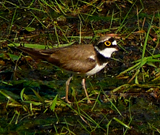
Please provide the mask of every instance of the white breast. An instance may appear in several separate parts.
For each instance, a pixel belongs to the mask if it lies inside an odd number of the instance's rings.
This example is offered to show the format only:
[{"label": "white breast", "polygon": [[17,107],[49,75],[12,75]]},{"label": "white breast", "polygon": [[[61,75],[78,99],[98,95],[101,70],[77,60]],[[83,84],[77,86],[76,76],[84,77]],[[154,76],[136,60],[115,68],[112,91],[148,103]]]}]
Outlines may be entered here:
[{"label": "white breast", "polygon": [[103,63],[102,65],[97,64],[94,68],[86,73],[86,75],[91,75],[95,74],[101,70],[106,66],[108,62],[107,63]]}]

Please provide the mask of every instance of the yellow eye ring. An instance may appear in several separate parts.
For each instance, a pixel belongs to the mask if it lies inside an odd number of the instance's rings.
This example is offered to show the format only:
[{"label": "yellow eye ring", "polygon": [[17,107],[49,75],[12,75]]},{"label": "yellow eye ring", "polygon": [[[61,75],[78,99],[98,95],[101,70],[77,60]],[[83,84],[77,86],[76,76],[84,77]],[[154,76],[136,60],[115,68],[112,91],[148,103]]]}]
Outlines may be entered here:
[{"label": "yellow eye ring", "polygon": [[111,44],[111,42],[110,41],[106,41],[103,43],[107,46],[110,46]]}]

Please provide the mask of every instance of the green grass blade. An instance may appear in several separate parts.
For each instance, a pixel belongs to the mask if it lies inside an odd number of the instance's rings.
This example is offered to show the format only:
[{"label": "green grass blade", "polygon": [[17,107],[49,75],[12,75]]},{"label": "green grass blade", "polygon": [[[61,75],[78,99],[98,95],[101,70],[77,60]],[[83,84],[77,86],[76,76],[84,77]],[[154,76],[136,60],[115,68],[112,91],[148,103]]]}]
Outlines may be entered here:
[{"label": "green grass blade", "polygon": [[57,101],[57,99],[58,95],[57,94],[52,102],[51,107],[50,105],[50,109],[54,112]]},{"label": "green grass blade", "polygon": [[146,48],[149,35],[152,25],[152,24],[154,17],[155,16],[153,16],[148,30],[146,35],[145,42],[144,42],[142,55],[140,67],[142,67],[143,60],[145,55]]},{"label": "green grass blade", "polygon": [[126,124],[120,120],[114,117],[113,119],[125,127],[129,129],[131,129],[131,127],[130,127]]},{"label": "green grass blade", "polygon": [[0,90],[0,93],[4,96],[9,100],[12,101],[12,102],[17,104],[20,105],[20,103],[19,103],[10,96],[7,94],[2,90]]}]

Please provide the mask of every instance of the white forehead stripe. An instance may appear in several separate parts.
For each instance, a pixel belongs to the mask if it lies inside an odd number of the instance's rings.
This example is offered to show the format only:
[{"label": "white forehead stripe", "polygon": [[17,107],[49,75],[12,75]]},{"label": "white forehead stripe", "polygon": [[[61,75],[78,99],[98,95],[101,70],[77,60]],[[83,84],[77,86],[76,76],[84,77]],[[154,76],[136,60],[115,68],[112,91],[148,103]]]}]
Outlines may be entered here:
[{"label": "white forehead stripe", "polygon": [[117,45],[117,41],[115,39],[112,43],[112,45]]}]

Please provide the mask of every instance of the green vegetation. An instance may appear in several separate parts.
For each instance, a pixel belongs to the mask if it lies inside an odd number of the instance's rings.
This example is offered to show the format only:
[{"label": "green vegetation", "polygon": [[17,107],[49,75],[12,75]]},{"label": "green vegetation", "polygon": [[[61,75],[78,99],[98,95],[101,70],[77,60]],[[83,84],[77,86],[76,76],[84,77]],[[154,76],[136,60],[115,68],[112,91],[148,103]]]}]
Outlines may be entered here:
[{"label": "green vegetation", "polygon": [[[102,134],[108,135],[115,134],[122,134],[126,135],[139,134],[160,134],[159,99],[160,95],[159,88],[160,70],[159,66],[160,58],[159,35],[160,31],[160,25],[159,0],[152,1],[146,0],[114,0],[104,1],[92,0],[88,1],[78,0],[74,1],[62,0],[30,0],[26,1],[22,0],[3,0],[0,3],[0,99],[0,134],[23,134],[27,135],[38,134],[67,134],[80,135],[84,134],[88,135],[93,134],[97,135]],[[70,74],[46,62],[34,61],[31,57],[24,54],[15,47],[22,45],[28,47],[41,49],[66,46],[74,44],[84,44],[95,43],[99,37],[108,33],[117,34],[118,45],[122,48],[116,53],[106,69],[102,72],[87,79],[87,89],[90,97],[93,103],[87,105],[85,95],[80,85],[81,77],[77,76],[72,81],[69,99],[74,103],[68,104],[61,98],[65,96],[65,82]]]}]

